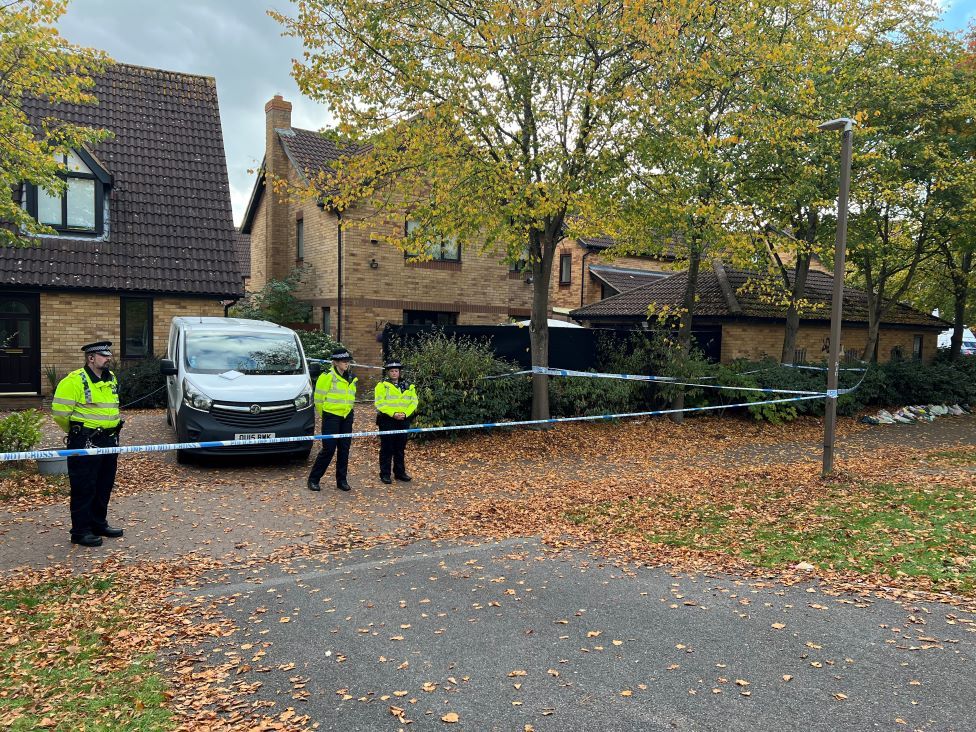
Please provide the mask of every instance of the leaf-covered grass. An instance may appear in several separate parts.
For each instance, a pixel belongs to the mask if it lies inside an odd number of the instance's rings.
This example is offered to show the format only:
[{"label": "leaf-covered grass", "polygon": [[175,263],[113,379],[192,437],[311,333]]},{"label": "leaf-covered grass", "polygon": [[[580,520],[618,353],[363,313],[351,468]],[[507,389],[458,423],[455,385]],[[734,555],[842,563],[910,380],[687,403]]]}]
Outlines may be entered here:
[{"label": "leaf-covered grass", "polygon": [[[16,730],[169,730],[175,726],[170,711],[164,707],[165,681],[152,667],[153,655],[139,650],[132,640],[124,601],[115,590],[111,577],[88,577],[37,584],[24,588],[0,590],[0,617],[5,633],[0,645],[0,727]],[[134,653],[119,653],[123,649],[132,649]]]},{"label": "leaf-covered grass", "polygon": [[39,475],[32,463],[14,463],[12,464],[0,464],[0,504],[16,501],[21,499],[39,497],[45,498],[58,497],[67,497],[70,493],[67,475]]},{"label": "leaf-covered grass", "polygon": [[970,467],[976,467],[976,450],[969,448],[958,448],[958,449],[939,451],[932,454],[931,457],[941,463],[957,466]]},{"label": "leaf-covered grass", "polygon": [[770,492],[744,482],[736,486],[743,500],[734,504],[704,501],[691,503],[680,497],[631,499],[614,503],[599,503],[573,511],[566,517],[575,524],[587,524],[609,534],[635,534],[650,543],[732,555],[761,567],[789,567],[804,561],[824,569],[877,576],[921,578],[933,587],[968,594],[976,592],[976,499],[971,491],[933,481],[923,486],[855,481],[836,485],[825,493],[805,499]]}]

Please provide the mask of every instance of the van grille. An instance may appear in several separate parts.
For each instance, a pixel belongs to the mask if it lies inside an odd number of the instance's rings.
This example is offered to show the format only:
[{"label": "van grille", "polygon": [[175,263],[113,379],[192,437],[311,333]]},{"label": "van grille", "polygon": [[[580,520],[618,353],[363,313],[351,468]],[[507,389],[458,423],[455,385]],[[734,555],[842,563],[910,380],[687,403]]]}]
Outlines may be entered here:
[{"label": "van grille", "polygon": [[296,414],[296,409],[293,403],[289,402],[261,404],[262,412],[258,414],[252,414],[248,411],[242,411],[251,408],[251,403],[214,404],[211,409],[211,414],[216,421],[229,426],[254,431],[259,431],[286,423]]}]

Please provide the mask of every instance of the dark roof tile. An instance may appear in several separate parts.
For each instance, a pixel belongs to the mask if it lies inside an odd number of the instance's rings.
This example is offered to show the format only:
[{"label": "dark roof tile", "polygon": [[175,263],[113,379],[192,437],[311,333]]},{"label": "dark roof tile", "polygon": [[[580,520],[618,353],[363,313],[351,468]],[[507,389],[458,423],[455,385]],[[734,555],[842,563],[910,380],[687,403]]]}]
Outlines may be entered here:
[{"label": "dark roof tile", "polygon": [[236,254],[240,270],[243,277],[250,277],[251,267],[251,236],[236,230],[234,237]]},{"label": "dark roof tile", "polygon": [[234,247],[234,230],[216,88],[213,78],[114,63],[96,78],[93,92],[99,101],[97,105],[53,105],[43,100],[25,100],[23,108],[34,125],[49,117],[110,130],[115,136],[97,145],[90,151],[115,178],[109,197],[108,235],[105,241],[82,238],[42,237],[35,248],[0,248],[0,280],[7,286],[121,290],[221,296],[242,295],[241,277]]},{"label": "dark roof tile", "polygon": [[[748,281],[760,279],[770,276],[762,273],[723,267],[735,297],[741,307],[741,313],[734,316],[715,270],[704,264],[699,272],[695,317],[781,319],[785,317],[785,309],[766,302],[753,289],[744,287]],[[650,303],[680,307],[687,284],[687,272],[681,272],[647,285],[641,286],[571,312],[571,316],[580,320],[597,319],[645,319]],[[802,321],[829,321],[833,279],[830,275],[812,269],[808,276],[805,298],[817,308],[800,316]],[[887,325],[911,325],[941,329],[946,327],[945,321],[898,302],[890,308],[882,322]],[[862,290],[844,286],[844,322],[867,323],[867,296]]]},{"label": "dark roof tile", "polygon": [[655,282],[669,275],[671,273],[656,271],[650,271],[631,268],[614,267],[603,265],[589,265],[589,272],[614,289],[619,293],[628,291],[637,287]]}]

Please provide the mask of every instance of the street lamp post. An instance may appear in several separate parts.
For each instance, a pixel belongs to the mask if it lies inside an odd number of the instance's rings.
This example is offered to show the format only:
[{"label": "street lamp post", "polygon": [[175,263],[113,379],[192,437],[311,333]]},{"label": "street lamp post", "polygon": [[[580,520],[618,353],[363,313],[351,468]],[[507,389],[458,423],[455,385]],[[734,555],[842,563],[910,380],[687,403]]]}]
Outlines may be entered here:
[{"label": "street lamp post", "polygon": [[846,240],[852,152],[853,120],[849,118],[840,118],[820,124],[818,129],[822,131],[841,131],[841,159],[834,269],[827,381],[827,394],[825,406],[825,429],[822,474],[827,477],[833,470],[833,465],[839,374],[839,362],[841,339],[842,305],[845,269]]}]

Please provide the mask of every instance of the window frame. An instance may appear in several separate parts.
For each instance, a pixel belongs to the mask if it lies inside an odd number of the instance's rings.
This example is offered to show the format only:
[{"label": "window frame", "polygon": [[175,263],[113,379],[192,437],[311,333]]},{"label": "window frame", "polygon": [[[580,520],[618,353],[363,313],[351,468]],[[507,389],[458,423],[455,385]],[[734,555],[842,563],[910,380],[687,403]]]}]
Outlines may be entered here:
[{"label": "window frame", "polygon": [[[154,304],[152,296],[120,296],[120,359],[125,360],[139,360],[150,358],[154,355]],[[147,321],[148,325],[147,352],[143,354],[132,354],[128,352],[127,339],[127,320],[126,307],[128,303],[147,302]]]},{"label": "window frame", "polygon": [[920,334],[913,334],[912,357],[915,360],[921,360],[924,352],[924,335]]},{"label": "window frame", "polygon": [[[66,189],[60,194],[61,214],[61,222],[57,224],[43,224],[62,234],[101,236],[104,232],[104,215],[105,197],[112,180],[111,176],[96,162],[92,156],[82,149],[72,150],[76,154],[92,173],[81,173],[70,171],[59,172],[58,177],[65,181]],[[85,228],[68,225],[68,181],[72,179],[94,181],[94,228]],[[39,187],[35,184],[25,184],[26,194],[26,210],[36,221],[40,222],[38,209],[39,203]],[[63,153],[61,160],[62,165],[67,165],[67,155]]]},{"label": "window frame", "polygon": [[[561,253],[559,259],[559,285],[569,285],[572,281],[572,253]],[[567,271],[564,279],[564,263],[568,263]]]},{"label": "window frame", "polygon": [[[444,245],[447,240],[442,237],[436,242],[430,241],[424,242],[427,247],[426,253],[431,254],[429,247],[437,246],[439,255],[430,257],[430,259],[420,260],[416,255],[412,255],[408,252],[404,252],[404,259],[410,261],[425,261],[459,263],[461,262],[461,244],[455,239],[455,243],[457,250],[456,257],[448,257],[444,256]],[[410,225],[413,224],[419,227],[419,222],[409,219],[405,219],[404,226],[404,237],[410,236]]]},{"label": "window frame", "polygon": [[328,335],[331,335],[331,310],[330,306],[321,306],[321,320],[320,324],[322,329],[322,332]]},{"label": "window frame", "polygon": [[304,223],[303,218],[297,218],[295,224],[295,248],[296,262],[302,263],[304,259]]}]

